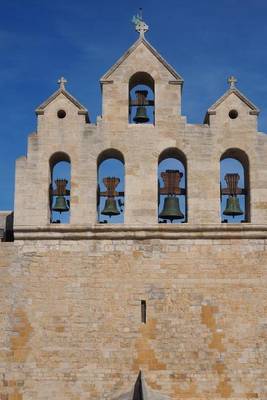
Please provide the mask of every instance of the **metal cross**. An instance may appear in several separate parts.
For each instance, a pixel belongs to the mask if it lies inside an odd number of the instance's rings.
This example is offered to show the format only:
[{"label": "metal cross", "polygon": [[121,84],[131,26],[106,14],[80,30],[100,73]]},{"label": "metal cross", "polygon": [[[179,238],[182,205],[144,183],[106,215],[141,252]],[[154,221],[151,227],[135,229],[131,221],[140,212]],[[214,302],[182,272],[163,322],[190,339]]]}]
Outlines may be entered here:
[{"label": "metal cross", "polygon": [[67,80],[63,77],[61,77],[58,81],[59,86],[60,84],[60,89],[66,90],[65,89],[65,83],[67,83]]},{"label": "metal cross", "polygon": [[147,32],[149,28],[149,27],[143,20],[142,13],[142,9],[140,9],[140,13],[133,17],[132,21],[135,25],[135,28],[138,33],[139,31],[140,37],[144,37],[145,32]]},{"label": "metal cross", "polygon": [[236,82],[237,84],[237,80],[234,76],[230,76],[227,81],[228,81],[228,82],[230,85],[230,89],[234,89],[235,87]]}]

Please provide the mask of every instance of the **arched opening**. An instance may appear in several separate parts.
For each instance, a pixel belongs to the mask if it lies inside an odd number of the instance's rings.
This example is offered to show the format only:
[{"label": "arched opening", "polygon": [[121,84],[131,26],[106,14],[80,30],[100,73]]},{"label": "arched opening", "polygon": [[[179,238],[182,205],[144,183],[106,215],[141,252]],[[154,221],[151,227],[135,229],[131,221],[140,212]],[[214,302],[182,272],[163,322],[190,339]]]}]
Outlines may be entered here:
[{"label": "arched opening", "polygon": [[250,222],[250,201],[249,178],[249,159],[245,152],[239,149],[231,148],[224,152],[220,161],[220,169],[221,215],[222,222],[227,223],[231,223]]},{"label": "arched opening", "polygon": [[142,124],[151,123],[149,124],[154,124],[155,118],[155,97],[154,80],[148,73],[144,72],[137,72],[130,78],[129,83],[129,123]]},{"label": "arched opening", "polygon": [[71,189],[70,185],[71,179],[71,162],[70,158],[66,153],[62,152],[57,152],[51,156],[49,163],[50,165],[50,176],[51,178],[49,188],[49,199],[50,219],[50,223],[70,223],[70,201]]},{"label": "arched opening", "polygon": [[97,218],[99,223],[124,223],[124,189],[125,185],[124,172],[124,158],[121,152],[115,149],[109,149],[102,152],[99,156],[97,162]]},{"label": "arched opening", "polygon": [[160,223],[183,223],[187,222],[187,167],[186,158],[183,152],[175,148],[170,148],[165,150],[160,154],[158,162],[158,217]]}]

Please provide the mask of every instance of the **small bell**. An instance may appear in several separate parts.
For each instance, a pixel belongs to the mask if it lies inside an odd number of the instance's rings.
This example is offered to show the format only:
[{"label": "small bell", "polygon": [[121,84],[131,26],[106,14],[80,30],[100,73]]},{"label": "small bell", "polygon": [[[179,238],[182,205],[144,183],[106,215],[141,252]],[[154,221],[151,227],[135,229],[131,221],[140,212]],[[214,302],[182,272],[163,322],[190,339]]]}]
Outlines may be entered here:
[{"label": "small bell", "polygon": [[179,204],[179,200],[177,197],[169,196],[164,199],[164,204],[163,209],[159,215],[159,218],[168,219],[172,222],[173,220],[178,219],[183,219],[184,217],[183,213],[181,212]]},{"label": "small bell", "polygon": [[146,108],[145,106],[138,106],[136,111],[136,115],[133,119],[134,122],[139,123],[145,123],[149,121],[149,119],[147,115]]},{"label": "small bell", "polygon": [[101,213],[103,215],[108,215],[109,217],[117,215],[121,214],[120,213],[119,209],[118,211],[116,200],[113,198],[107,198],[105,202],[105,204],[104,208]]},{"label": "small bell", "polygon": [[223,213],[224,215],[235,216],[243,215],[243,212],[240,207],[239,200],[236,196],[231,196],[231,194],[227,200],[226,207]]},{"label": "small bell", "polygon": [[52,209],[54,211],[61,213],[61,212],[65,212],[69,211],[69,208],[68,203],[64,196],[60,196],[56,197],[55,203]]}]

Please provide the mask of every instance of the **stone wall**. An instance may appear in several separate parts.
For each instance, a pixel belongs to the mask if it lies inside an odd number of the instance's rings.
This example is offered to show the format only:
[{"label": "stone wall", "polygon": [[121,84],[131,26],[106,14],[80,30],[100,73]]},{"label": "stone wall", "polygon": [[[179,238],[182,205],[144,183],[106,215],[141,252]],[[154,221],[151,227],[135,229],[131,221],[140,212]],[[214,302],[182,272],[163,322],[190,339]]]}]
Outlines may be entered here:
[{"label": "stone wall", "polygon": [[[148,387],[172,399],[267,399],[267,305],[266,301],[267,267],[267,182],[266,135],[257,132],[258,109],[233,86],[209,110],[204,124],[190,124],[181,113],[181,99],[182,79],[144,39],[139,39],[101,80],[103,97],[103,114],[94,125],[88,122],[87,111],[65,90],[62,79],[59,90],[38,108],[37,132],[29,136],[27,156],[17,160],[15,207],[15,243],[0,243],[1,334],[0,339],[0,400],[113,400],[131,390],[138,374],[142,369]],[[229,148],[244,151],[248,159],[251,211],[249,224],[221,224],[220,201],[220,158]],[[160,155],[168,148],[178,149],[186,158],[187,170],[188,224],[158,224],[158,163]],[[96,197],[98,156],[107,149],[116,149],[122,153],[125,161],[125,224],[97,224]],[[50,224],[49,191],[51,176],[49,160],[57,152],[65,152],[71,160],[70,224]],[[129,82],[135,72],[149,73],[155,82],[155,124],[128,124]],[[141,323],[141,300],[145,300],[147,307],[147,323]],[[230,109],[238,111],[238,118],[229,118]],[[57,112],[64,109],[66,118],[58,118]]]},{"label": "stone wall", "polygon": [[[265,399],[267,395],[267,325],[266,312],[267,256],[265,239],[228,239],[165,240],[161,239],[142,240],[18,241],[12,244],[4,243],[0,244],[1,332],[0,372],[1,378],[0,400],[89,399],[112,399],[130,390],[135,381],[139,370],[143,371],[148,386],[173,399]],[[147,300],[147,324],[141,323],[141,300]]]},{"label": "stone wall", "polygon": [[[49,160],[55,152],[65,152],[71,160],[71,202],[70,225],[91,225],[97,223],[96,198],[97,176],[97,161],[100,154],[107,149],[115,149],[121,152],[125,161],[125,204],[124,223],[130,225],[146,226],[150,224],[158,225],[158,160],[163,151],[170,148],[176,148],[185,155],[187,167],[187,184],[188,224],[221,224],[220,201],[220,157],[230,148],[238,149],[248,155],[249,184],[251,205],[250,220],[253,224],[267,223],[267,173],[267,160],[265,156],[267,149],[266,135],[257,132],[257,109],[236,89],[231,90],[211,111],[206,124],[190,124],[181,113],[181,78],[175,78],[164,60],[148,46],[147,42],[138,41],[110,71],[102,82],[103,96],[103,115],[97,119],[97,124],[89,124],[77,104],[65,91],[56,92],[38,114],[37,133],[29,136],[27,157],[20,158],[17,162],[16,175],[15,218],[15,228],[24,226],[39,227],[50,226],[49,196],[48,191],[51,177],[49,167]],[[153,77],[155,84],[155,124],[128,124],[129,98],[129,82],[133,74],[139,71],[147,72]],[[229,118],[229,112],[232,108],[238,111],[238,118],[234,119]],[[62,119],[57,117],[57,112],[60,108],[66,111],[66,117]]]}]

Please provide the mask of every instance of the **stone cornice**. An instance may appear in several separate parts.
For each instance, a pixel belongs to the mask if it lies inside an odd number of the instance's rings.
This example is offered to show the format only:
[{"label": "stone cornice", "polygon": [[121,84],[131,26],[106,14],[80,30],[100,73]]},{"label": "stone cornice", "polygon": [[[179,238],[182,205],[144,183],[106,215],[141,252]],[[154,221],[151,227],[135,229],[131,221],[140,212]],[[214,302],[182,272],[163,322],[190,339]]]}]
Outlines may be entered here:
[{"label": "stone cornice", "polygon": [[166,240],[170,239],[174,240],[187,239],[267,239],[267,225],[239,224],[189,225],[191,224],[167,225],[162,224],[146,226],[146,227],[141,226],[113,225],[99,224],[83,226],[79,225],[65,225],[51,225],[44,227],[20,226],[15,227],[14,232],[15,240],[111,240],[136,240],[159,239]]}]

